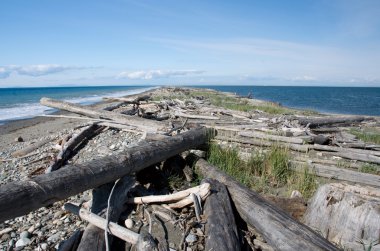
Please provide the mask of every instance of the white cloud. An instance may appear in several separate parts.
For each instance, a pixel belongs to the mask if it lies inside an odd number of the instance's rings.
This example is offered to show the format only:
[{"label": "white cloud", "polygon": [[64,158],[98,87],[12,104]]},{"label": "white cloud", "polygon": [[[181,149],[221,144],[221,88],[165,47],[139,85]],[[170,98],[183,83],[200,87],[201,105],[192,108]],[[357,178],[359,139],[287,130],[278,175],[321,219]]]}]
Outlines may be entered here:
[{"label": "white cloud", "polygon": [[181,76],[190,75],[201,74],[205,71],[195,70],[151,70],[149,71],[139,71],[131,72],[125,71],[120,73],[117,77],[118,78],[140,79],[147,80],[159,78],[167,78],[175,76]]},{"label": "white cloud", "polygon": [[293,81],[315,81],[318,79],[316,78],[311,76],[305,75],[303,76],[297,76],[291,79]]},{"label": "white cloud", "polygon": [[10,75],[11,74],[12,70],[11,70],[7,67],[0,67],[0,79],[8,78]]},{"label": "white cloud", "polygon": [[14,72],[20,75],[33,76],[35,77],[42,76],[50,74],[57,73],[69,70],[80,69],[84,69],[84,67],[66,66],[59,65],[55,64],[40,64],[38,65],[31,65],[23,66],[11,65],[0,67],[0,78],[7,78],[11,75],[10,74]]}]

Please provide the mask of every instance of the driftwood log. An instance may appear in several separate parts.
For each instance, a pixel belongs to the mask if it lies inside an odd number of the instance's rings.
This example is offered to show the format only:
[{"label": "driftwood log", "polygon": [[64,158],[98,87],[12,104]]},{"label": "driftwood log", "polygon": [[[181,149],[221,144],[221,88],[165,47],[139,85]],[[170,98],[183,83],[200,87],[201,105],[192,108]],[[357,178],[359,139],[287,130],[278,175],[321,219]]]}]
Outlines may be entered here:
[{"label": "driftwood log", "polygon": [[16,151],[11,154],[14,157],[21,157],[25,155],[34,151],[40,147],[52,141],[52,140],[48,138],[49,139],[42,140],[33,144],[30,145],[20,150]]},{"label": "driftwood log", "polygon": [[337,125],[335,124],[344,125],[348,125],[354,123],[358,123],[367,120],[372,120],[374,119],[370,117],[360,116],[326,116],[328,117],[310,118],[305,117],[301,117],[293,118],[297,120],[298,120],[300,124],[304,126],[309,125],[309,128],[314,128],[327,125]]},{"label": "driftwood log", "polygon": [[81,240],[83,233],[83,231],[81,230],[76,230],[71,236],[71,237],[61,243],[58,248],[58,251],[76,251]]},{"label": "driftwood log", "polygon": [[51,172],[57,170],[62,167],[65,163],[72,155],[77,147],[84,141],[92,137],[99,132],[99,127],[97,124],[93,124],[89,126],[84,128],[80,133],[72,137],[63,147],[57,156],[55,162],[47,168],[46,173],[50,173]]},{"label": "driftwood log", "polygon": [[[124,208],[123,206],[130,188],[135,184],[135,179],[131,176],[125,176],[119,180],[115,183],[113,182],[100,186],[99,188],[93,189],[92,194],[92,202],[91,211],[92,213],[100,215],[100,214],[108,216],[109,221],[117,222]],[[82,239],[78,248],[78,251],[97,250],[106,250],[106,243],[104,230],[99,228],[93,224],[89,224],[84,231]],[[112,244],[112,238],[108,237],[108,243]],[[109,201],[109,207],[106,211],[108,204],[108,199]],[[114,187],[112,194],[110,193]]]},{"label": "driftwood log", "polygon": [[[370,187],[354,186],[342,183],[332,183],[324,185],[319,188],[310,201],[308,208],[305,215],[305,223],[318,230],[327,238],[335,243],[339,243],[348,250],[368,250],[369,243],[373,243],[379,240],[380,212],[380,190]],[[367,248],[362,248],[358,241],[366,242]],[[371,250],[380,250],[380,246],[376,246]]]},{"label": "driftwood log", "polygon": [[212,179],[206,179],[202,181],[211,184],[211,193],[204,203],[204,214],[207,218],[205,228],[206,239],[205,240],[205,250],[219,250],[221,251],[240,250],[239,236],[235,220],[233,211],[227,189],[222,183]]},{"label": "driftwood log", "polygon": [[112,120],[119,123],[135,126],[142,129],[146,131],[153,132],[161,130],[165,128],[165,124],[161,122],[153,120],[144,119],[136,116],[130,116],[122,114],[115,113],[110,111],[102,110],[97,110],[79,105],[47,98],[41,98],[40,103],[43,105],[75,113],[84,115],[89,117],[103,119],[107,119]]},{"label": "driftwood log", "polygon": [[307,226],[297,221],[281,209],[278,208],[264,199],[257,193],[245,187],[224,173],[220,171],[215,167],[209,164],[204,159],[199,159],[194,167],[205,177],[213,178],[225,184],[238,211],[242,219],[255,228],[260,232],[268,243],[277,250],[340,250],[327,240],[319,235]]},{"label": "driftwood log", "polygon": [[141,142],[136,146],[130,148],[116,156],[108,156],[92,160],[85,164],[79,165],[67,165],[67,168],[63,168],[49,174],[43,174],[24,181],[19,181],[13,182],[0,186],[0,222],[9,219],[26,214],[31,211],[58,201],[92,188],[108,183],[126,175],[139,171],[147,167],[167,159],[175,155],[205,143],[211,138],[214,132],[205,128],[200,128],[185,132],[175,136],[166,138],[161,141],[147,142]]}]

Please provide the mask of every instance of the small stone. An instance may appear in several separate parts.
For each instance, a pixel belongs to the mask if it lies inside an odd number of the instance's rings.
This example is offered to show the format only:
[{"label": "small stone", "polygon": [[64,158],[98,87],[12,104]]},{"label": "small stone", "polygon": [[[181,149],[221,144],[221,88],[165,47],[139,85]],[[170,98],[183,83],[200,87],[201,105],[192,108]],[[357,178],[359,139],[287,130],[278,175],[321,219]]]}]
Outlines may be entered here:
[{"label": "small stone", "polygon": [[3,234],[1,237],[1,241],[5,241],[11,238],[9,234],[5,233],[7,234]]},{"label": "small stone", "polygon": [[29,233],[33,233],[35,230],[35,226],[31,226],[28,230]]},{"label": "small stone", "polygon": [[301,193],[299,191],[295,190],[293,190],[291,194],[290,198],[302,198],[303,197]]},{"label": "small stone", "polygon": [[12,232],[11,235],[12,238],[15,238],[16,237],[16,233],[14,232]]},{"label": "small stone", "polygon": [[110,150],[114,150],[116,147],[115,143],[114,145],[113,143],[109,148]]},{"label": "small stone", "polygon": [[20,136],[19,136],[15,138],[15,141],[18,142],[23,142],[24,141],[22,137]]},{"label": "small stone", "polygon": [[16,243],[16,248],[18,248],[26,246],[30,244],[31,243],[30,239],[26,238],[23,238],[19,239]]},{"label": "small stone", "polygon": [[22,239],[29,238],[30,234],[28,231],[23,231],[20,235],[20,239]]},{"label": "small stone", "polygon": [[60,240],[60,236],[59,233],[57,233],[52,235],[46,240],[49,242],[55,243],[56,242],[59,240]]},{"label": "small stone", "polygon": [[59,218],[65,213],[62,211],[58,211],[54,214],[54,218]]},{"label": "small stone", "polygon": [[133,222],[134,221],[130,219],[126,219],[125,222],[125,226],[130,229],[131,228],[132,228],[134,224]]},{"label": "small stone", "polygon": [[197,241],[197,236],[193,234],[188,234],[190,235],[187,235],[186,239],[185,239],[187,243],[193,243]]},{"label": "small stone", "polygon": [[48,246],[48,244],[46,243],[41,243],[40,246],[42,250],[47,250]]}]

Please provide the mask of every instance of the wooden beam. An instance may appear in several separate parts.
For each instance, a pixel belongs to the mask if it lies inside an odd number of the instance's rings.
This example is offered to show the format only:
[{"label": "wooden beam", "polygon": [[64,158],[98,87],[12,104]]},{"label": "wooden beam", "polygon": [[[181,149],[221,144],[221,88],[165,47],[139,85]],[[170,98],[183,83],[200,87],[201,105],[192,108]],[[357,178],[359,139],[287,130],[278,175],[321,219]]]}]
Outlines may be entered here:
[{"label": "wooden beam", "polygon": [[22,181],[16,181],[0,186],[0,222],[22,215],[39,208],[53,203],[92,188],[108,183],[126,175],[139,171],[147,167],[205,143],[211,138],[214,132],[205,128],[200,128],[185,132],[175,136],[166,138],[161,141],[147,142],[141,142],[137,145],[128,149],[121,153],[92,160],[84,164],[70,165],[49,174],[44,174]]},{"label": "wooden beam", "polygon": [[242,219],[246,221],[249,225],[257,229],[263,236],[268,243],[276,250],[339,250],[337,247],[305,225],[295,220],[285,212],[267,201],[257,193],[247,188],[236,181],[229,176],[208,163],[204,159],[199,159],[195,166],[202,176],[212,178],[218,180],[226,185],[234,204]]}]

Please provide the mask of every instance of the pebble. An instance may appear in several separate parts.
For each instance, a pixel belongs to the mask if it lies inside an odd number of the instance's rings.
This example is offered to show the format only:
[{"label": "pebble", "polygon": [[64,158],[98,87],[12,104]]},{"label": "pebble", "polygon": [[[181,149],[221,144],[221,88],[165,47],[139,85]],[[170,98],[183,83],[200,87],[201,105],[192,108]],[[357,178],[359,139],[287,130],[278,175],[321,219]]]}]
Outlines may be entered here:
[{"label": "pebble", "polygon": [[187,235],[186,239],[185,239],[187,243],[193,243],[197,241],[197,236],[193,234],[188,234],[190,235]]},{"label": "pebble", "polygon": [[19,136],[15,138],[15,141],[18,142],[23,142],[24,141],[22,137],[20,136]]},{"label": "pebble", "polygon": [[24,239],[29,238],[30,234],[28,231],[23,231],[20,235],[20,239]]},{"label": "pebble", "polygon": [[296,191],[298,190],[293,190],[291,194],[290,198],[302,198],[303,197],[301,193],[302,192]]},{"label": "pebble", "polygon": [[133,225],[133,220],[129,219],[126,219],[125,222],[125,226],[130,229],[131,228],[132,228],[134,224]]},{"label": "pebble", "polygon": [[48,246],[48,244],[46,243],[41,243],[40,246],[42,250],[47,250]]},{"label": "pebble", "polygon": [[114,150],[116,147],[115,143],[114,145],[113,143],[109,148],[110,150]]},{"label": "pebble", "polygon": [[16,243],[16,248],[23,247],[29,245],[31,243],[30,239],[26,238],[23,238],[19,239]]},{"label": "pebble", "polygon": [[60,240],[60,236],[59,233],[57,233],[52,235],[46,240],[49,242],[55,243],[56,242],[59,240]]},{"label": "pebble", "polygon": [[11,238],[9,234],[5,233],[7,234],[3,234],[1,237],[1,241],[3,241],[7,240]]},{"label": "pebble", "polygon": [[58,211],[54,214],[54,218],[59,218],[65,213],[62,211]]}]

